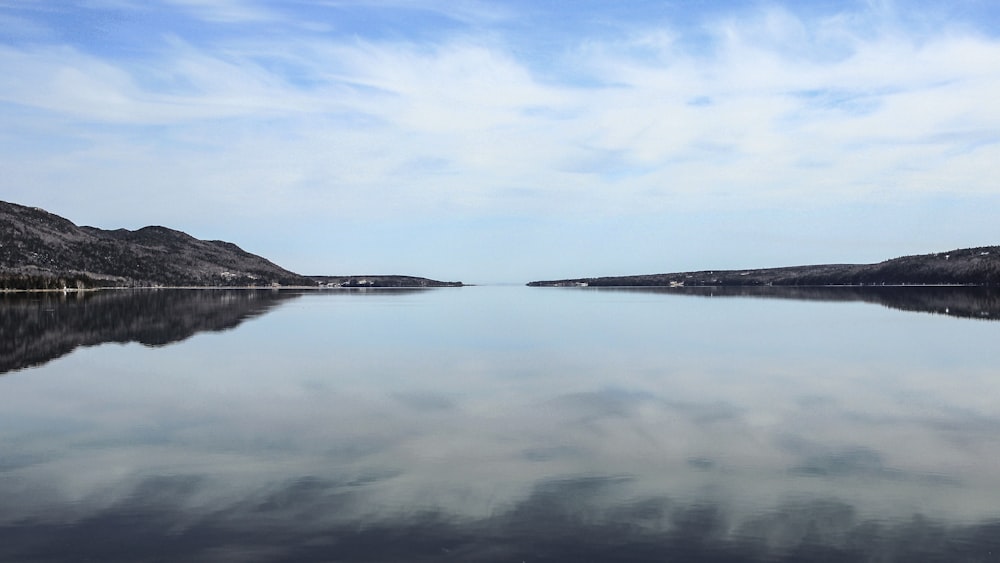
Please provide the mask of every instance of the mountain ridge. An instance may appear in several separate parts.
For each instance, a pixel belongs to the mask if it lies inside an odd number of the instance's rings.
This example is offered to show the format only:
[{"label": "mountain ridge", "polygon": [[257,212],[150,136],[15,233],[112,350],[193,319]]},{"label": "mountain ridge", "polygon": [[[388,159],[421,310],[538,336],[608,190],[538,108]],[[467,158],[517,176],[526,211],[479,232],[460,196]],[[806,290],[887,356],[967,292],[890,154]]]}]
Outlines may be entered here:
[{"label": "mountain ridge", "polygon": [[126,229],[107,230],[86,226],[77,226],[69,220],[39,208],[0,201],[0,289],[39,289],[154,286],[235,286],[314,285],[311,280],[280,267],[264,258],[250,253],[231,243],[198,239],[184,232],[160,226],[148,226],[133,231]]},{"label": "mountain ridge", "polygon": [[182,231],[156,225],[133,230],[123,228],[107,230],[89,226],[78,226],[68,219],[39,208],[0,201],[0,290],[81,289],[116,287],[272,287],[277,286],[320,287],[320,280],[339,279],[349,280],[345,286],[352,286],[350,280],[366,280],[365,287],[434,287],[462,285],[461,282],[444,282],[408,276],[304,276],[285,269],[262,257],[248,252],[231,242],[198,239]]}]

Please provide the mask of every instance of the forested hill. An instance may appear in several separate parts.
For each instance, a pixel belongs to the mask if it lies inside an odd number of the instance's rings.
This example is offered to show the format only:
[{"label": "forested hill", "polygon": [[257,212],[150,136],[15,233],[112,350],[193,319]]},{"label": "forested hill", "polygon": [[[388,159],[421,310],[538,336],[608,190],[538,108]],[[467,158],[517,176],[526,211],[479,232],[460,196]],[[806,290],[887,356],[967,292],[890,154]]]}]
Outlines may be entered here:
[{"label": "forested hill", "polygon": [[843,264],[800,266],[763,269],[695,271],[659,274],[582,278],[530,282],[531,286],[764,286],[887,285],[967,285],[1000,286],[1000,245],[952,250],[939,253],[901,257],[874,264]]},{"label": "forested hill", "polygon": [[315,281],[284,269],[261,257],[247,252],[229,242],[199,240],[185,233],[160,226],[152,226],[132,231],[124,229],[108,230],[78,226],[66,219],[39,209],[0,201],[0,289],[21,289],[152,286],[268,286],[273,284],[315,286]]}]

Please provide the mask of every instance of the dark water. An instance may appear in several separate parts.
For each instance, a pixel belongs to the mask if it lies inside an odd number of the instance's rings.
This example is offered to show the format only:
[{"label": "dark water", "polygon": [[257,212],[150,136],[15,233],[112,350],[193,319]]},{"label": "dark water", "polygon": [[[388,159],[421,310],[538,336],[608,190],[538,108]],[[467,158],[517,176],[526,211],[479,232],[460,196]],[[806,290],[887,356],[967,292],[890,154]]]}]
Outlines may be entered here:
[{"label": "dark water", "polygon": [[997,292],[971,289],[623,290],[475,287],[407,292],[160,291],[0,296],[0,561],[1000,561],[1000,322]]}]

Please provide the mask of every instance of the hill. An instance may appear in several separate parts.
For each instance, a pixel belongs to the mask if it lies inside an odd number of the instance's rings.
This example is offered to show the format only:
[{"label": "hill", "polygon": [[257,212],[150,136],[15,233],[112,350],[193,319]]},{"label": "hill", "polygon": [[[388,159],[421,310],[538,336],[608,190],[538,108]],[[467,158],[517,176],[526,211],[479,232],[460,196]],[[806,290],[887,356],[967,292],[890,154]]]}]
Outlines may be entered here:
[{"label": "hill", "polygon": [[846,285],[866,286],[881,285],[963,285],[1000,286],[1000,245],[952,250],[948,252],[901,257],[874,264],[841,264],[800,266],[764,269],[698,271],[641,275],[585,278],[529,282],[529,286],[730,286],[813,286]]},{"label": "hill", "polygon": [[151,226],[132,231],[124,229],[108,230],[78,226],[66,219],[39,209],[0,201],[0,289],[24,289],[157,286],[226,286],[315,285],[314,281],[284,269],[261,257],[247,252],[229,242],[199,240],[185,233],[160,226]]}]

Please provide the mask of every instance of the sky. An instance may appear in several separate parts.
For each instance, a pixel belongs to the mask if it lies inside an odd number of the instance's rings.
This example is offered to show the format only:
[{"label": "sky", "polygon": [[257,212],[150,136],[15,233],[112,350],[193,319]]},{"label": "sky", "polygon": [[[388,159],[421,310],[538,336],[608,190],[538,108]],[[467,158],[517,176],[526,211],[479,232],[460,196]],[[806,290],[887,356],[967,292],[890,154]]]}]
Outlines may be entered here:
[{"label": "sky", "polygon": [[479,0],[0,0],[0,200],[43,208],[79,224],[109,229],[164,225],[200,238],[228,240],[302,274],[405,274],[472,283],[520,283],[541,279],[831,263],[871,263],[894,257],[1000,243],[1000,4],[992,0],[811,2]]}]

